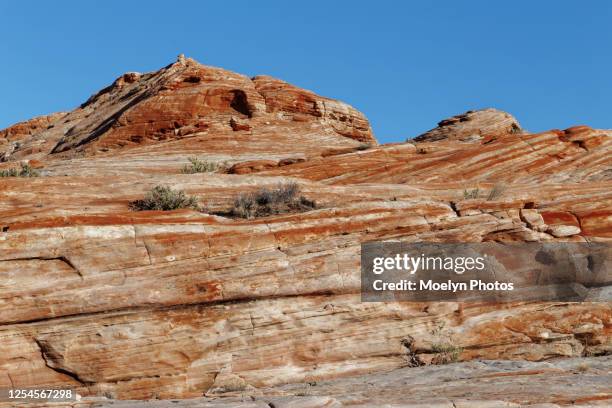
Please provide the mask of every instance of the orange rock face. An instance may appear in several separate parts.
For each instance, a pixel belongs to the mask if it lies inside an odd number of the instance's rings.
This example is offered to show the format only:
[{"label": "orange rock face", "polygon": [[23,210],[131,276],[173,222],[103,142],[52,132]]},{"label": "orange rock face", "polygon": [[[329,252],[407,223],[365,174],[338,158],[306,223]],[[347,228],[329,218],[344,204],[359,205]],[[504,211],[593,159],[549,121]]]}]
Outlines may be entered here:
[{"label": "orange rock face", "polygon": [[[244,138],[262,140],[269,139],[270,135],[283,132],[292,133],[307,128],[324,136],[314,142],[323,143],[312,152],[338,145],[349,146],[358,142],[376,143],[367,120],[361,113],[344,103],[323,97],[269,77],[251,78],[218,68],[204,66],[190,59],[183,59],[159,71],[146,74],[128,73],[117,79],[113,84],[94,95],[78,109],[58,119],[50,129],[42,129],[26,142],[10,153],[13,160],[49,156],[72,157],[105,152],[155,143],[176,141],[197,135],[236,141],[242,143]],[[11,134],[19,130],[9,128],[5,133]]]},{"label": "orange rock face", "polygon": [[[0,140],[20,141],[18,146],[0,143],[6,168],[21,160],[32,160],[42,177],[0,179],[0,387],[74,386],[83,395],[128,399],[183,398],[239,392],[254,395],[283,384],[312,382],[445,362],[438,345],[452,339],[456,360],[526,360],[534,362],[563,357],[601,356],[612,352],[612,308],[610,303],[532,303],[503,305],[444,303],[360,303],[360,243],[373,240],[397,239],[409,242],[555,241],[604,242],[612,240],[612,132],[582,126],[537,134],[520,133],[517,120],[500,111],[485,110],[454,117],[416,141],[378,146],[365,117],[347,104],[322,97],[270,77],[248,77],[182,59],[155,73],[127,73],[71,113],[2,130]],[[304,196],[318,204],[312,211],[244,220],[215,215],[229,212],[237,194],[290,181],[298,183]],[[157,185],[168,185],[198,197],[202,210],[130,212],[127,204]],[[193,155],[204,161],[225,164],[221,171],[183,175],[181,169]],[[593,386],[579,398],[601,397],[601,388]],[[327,392],[339,394],[335,384]]]},{"label": "orange rock face", "polygon": [[18,123],[6,129],[0,130],[0,138],[9,141],[22,140],[39,132],[41,132],[49,128],[57,120],[66,115],[66,113],[60,113],[56,113],[45,116],[36,117],[27,121]]},{"label": "orange rock face", "polygon": [[53,127],[55,122],[67,114],[62,112],[38,117],[22,122],[18,123],[6,129],[0,130],[0,161],[8,160],[8,157],[12,152],[20,147],[22,141],[26,140],[33,135],[44,131]]}]

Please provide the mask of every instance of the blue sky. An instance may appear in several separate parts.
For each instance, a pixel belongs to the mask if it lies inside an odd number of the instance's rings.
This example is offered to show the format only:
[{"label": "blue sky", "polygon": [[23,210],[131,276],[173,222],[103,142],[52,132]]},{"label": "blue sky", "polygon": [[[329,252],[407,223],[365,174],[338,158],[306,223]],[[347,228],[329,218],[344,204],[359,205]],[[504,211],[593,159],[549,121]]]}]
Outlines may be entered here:
[{"label": "blue sky", "polygon": [[0,128],[37,115],[72,109],[125,71],[153,71],[173,61],[180,52],[203,63],[227,68],[247,75],[268,74],[322,94],[348,102],[367,115],[380,142],[401,141],[434,127],[440,119],[472,109],[495,107],[513,113],[527,130],[536,131],[585,124],[600,128],[612,128],[612,1],[571,1],[424,1],[286,1],[75,1],[12,1],[0,1],[0,107]]}]

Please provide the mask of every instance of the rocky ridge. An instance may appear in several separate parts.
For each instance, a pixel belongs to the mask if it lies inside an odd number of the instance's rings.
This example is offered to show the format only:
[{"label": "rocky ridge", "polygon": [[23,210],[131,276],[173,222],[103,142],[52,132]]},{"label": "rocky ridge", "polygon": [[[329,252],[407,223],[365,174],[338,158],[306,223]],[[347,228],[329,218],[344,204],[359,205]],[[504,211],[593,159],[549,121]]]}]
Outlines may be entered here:
[{"label": "rocky ridge", "polygon": [[57,119],[53,125],[37,132],[9,155],[5,152],[5,161],[49,157],[69,157],[94,155],[128,147],[143,146],[151,143],[177,141],[196,136],[202,137],[232,139],[234,131],[242,132],[241,136],[264,142],[278,141],[273,137],[280,133],[303,129],[316,134],[319,147],[311,146],[316,150],[340,146],[359,146],[358,142],[376,143],[366,118],[352,107],[343,103],[319,96],[267,76],[251,78],[218,68],[204,66],[191,59],[181,58],[176,62],[156,72],[144,74],[133,72],[124,74],[107,87],[95,94],[78,108],[66,115],[51,115]]},{"label": "rocky ridge", "polygon": [[[352,107],[269,77],[247,77],[180,57],[176,63],[152,74],[125,74],[74,111],[0,131],[1,169],[25,160],[38,166],[43,178],[0,178],[0,383],[0,387],[72,386],[83,395],[127,399],[219,397],[235,391],[252,395],[287,384],[317,382],[377,373],[439,363],[439,344],[453,343],[457,361],[500,360],[538,361],[608,355],[612,348],[610,303],[529,303],[504,305],[441,303],[360,303],[359,244],[368,240],[399,239],[410,242],[552,241],[609,242],[612,238],[612,132],[583,126],[534,134],[523,133],[513,116],[494,110],[472,112],[442,122],[438,129],[407,143],[378,145],[364,116]],[[229,209],[236,194],[287,181],[297,181],[306,197],[318,202],[318,210],[242,221],[217,215]],[[131,212],[127,204],[158,184],[171,185],[199,198],[206,211]],[[181,175],[181,169],[193,155],[212,162],[227,163],[229,171]],[[610,399],[609,392],[587,387],[581,398]],[[503,400],[522,404],[527,397],[519,392]],[[343,388],[330,388],[322,394],[335,399]],[[566,403],[562,391],[553,403]]]},{"label": "rocky ridge", "polygon": [[440,121],[437,127],[425,133],[414,138],[415,141],[422,142],[433,142],[443,140],[450,140],[464,142],[471,142],[480,140],[484,137],[492,137],[514,133],[524,133],[520,125],[516,119],[511,115],[505,112],[490,108],[477,111],[468,111],[462,114]]}]

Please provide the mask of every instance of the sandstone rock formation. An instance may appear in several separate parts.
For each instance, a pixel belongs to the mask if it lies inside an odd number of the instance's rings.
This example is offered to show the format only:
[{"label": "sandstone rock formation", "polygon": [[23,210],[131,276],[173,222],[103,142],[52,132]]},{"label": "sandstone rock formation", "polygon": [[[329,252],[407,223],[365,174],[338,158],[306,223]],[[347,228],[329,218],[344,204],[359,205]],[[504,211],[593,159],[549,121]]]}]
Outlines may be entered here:
[{"label": "sandstone rock formation", "polygon": [[437,127],[421,135],[417,136],[414,140],[419,142],[426,141],[432,142],[440,140],[453,140],[465,142],[477,141],[487,137],[491,138],[500,135],[504,135],[510,133],[518,133],[522,132],[521,128],[517,120],[511,114],[494,109],[486,109],[475,111],[468,111],[462,114],[440,121]]},{"label": "sandstone rock formation", "polygon": [[377,408],[381,407],[416,408],[519,408],[523,407],[554,408],[570,405],[574,407],[609,407],[609,385],[612,379],[610,371],[611,357],[595,358],[573,358],[542,362],[508,361],[483,361],[451,364],[440,366],[409,367],[386,372],[332,380],[289,385],[258,390],[246,390],[237,383],[238,387],[231,391],[225,390],[225,398],[203,397],[186,400],[156,401],[115,401],[100,397],[86,397],[77,402],[64,405],[73,408],[168,408],[335,408],[350,407]]},{"label": "sandstone rock formation", "polygon": [[[30,179],[0,178],[0,388],[41,386],[74,387],[82,396],[128,399],[219,397],[237,392],[252,395],[295,395],[295,388],[277,388],[292,383],[306,384],[353,376],[376,379],[372,373],[394,370],[399,379],[433,373],[420,392],[447,405],[460,400],[501,400],[517,403],[610,400],[612,396],[599,382],[609,381],[609,359],[603,357],[612,351],[612,306],[608,303],[461,304],[457,303],[360,303],[359,243],[370,240],[397,239],[409,242],[554,241],[607,242],[612,241],[612,132],[583,126],[534,134],[515,132],[516,119],[497,111],[476,112],[442,125],[440,130],[411,143],[377,145],[365,116],[348,106],[268,77],[248,77],[183,59],[153,74],[127,73],[75,110],[19,136],[20,145],[10,151],[0,169],[20,161],[37,160],[44,176]],[[584,381],[584,389],[555,389],[555,398],[534,397],[520,376],[510,379],[496,369],[561,372],[564,359],[547,366],[519,363],[460,363],[450,366],[414,368],[444,362],[436,345],[452,341],[457,361],[504,360],[537,361],[593,356],[594,378],[583,372],[558,382]],[[307,199],[317,200],[318,210],[242,221],[214,214],[228,212],[237,194],[286,181],[297,181]],[[205,210],[131,212],[127,204],[161,183],[197,196]],[[475,385],[470,394],[457,395],[440,385],[443,370],[465,370],[513,392],[493,395]],[[312,406],[339,406],[363,379],[333,382],[319,393]],[[228,162],[230,172],[182,174],[181,169],[193,155],[212,162]],[[537,383],[552,386],[554,378],[543,373]],[[398,395],[384,403],[399,403]]]},{"label": "sandstone rock formation", "polygon": [[61,112],[43,116],[37,117],[24,122],[18,123],[6,129],[0,130],[0,161],[8,161],[13,152],[20,147],[22,141],[29,139],[33,135],[44,131],[53,127],[55,122],[67,114]]},{"label": "sandstone rock formation", "polygon": [[42,129],[12,152],[13,159],[38,158],[49,156],[72,157],[112,151],[120,148],[144,146],[151,143],[178,141],[196,135],[212,144],[220,144],[219,138],[225,141],[225,149],[233,141],[244,144],[251,140],[266,143],[280,142],[274,137],[281,133],[299,133],[304,129],[306,138],[315,138],[315,142],[303,140],[304,151],[316,152],[326,148],[358,146],[359,142],[376,143],[367,120],[362,114],[344,103],[319,96],[270,77],[248,77],[218,68],[204,66],[191,59],[180,59],[176,62],[154,73],[141,74],[133,72],[125,74],[90,98],[77,109],[56,119],[51,128]]}]

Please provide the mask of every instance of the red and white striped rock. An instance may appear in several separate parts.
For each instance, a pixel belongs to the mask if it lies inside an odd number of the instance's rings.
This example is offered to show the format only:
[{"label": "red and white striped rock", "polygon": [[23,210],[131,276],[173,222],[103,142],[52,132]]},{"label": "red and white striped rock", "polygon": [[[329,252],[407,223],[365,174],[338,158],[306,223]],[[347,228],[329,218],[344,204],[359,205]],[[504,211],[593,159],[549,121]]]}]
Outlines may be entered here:
[{"label": "red and white striped rock", "polygon": [[[79,108],[28,134],[20,133],[18,147],[11,151],[0,168],[15,166],[18,160],[37,160],[42,178],[0,178],[0,387],[75,386],[83,395],[122,398],[183,398],[222,393],[236,387],[251,391],[293,382],[303,383],[401,368],[419,361],[436,361],[436,344],[449,337],[461,351],[458,360],[499,359],[539,361],[559,357],[609,354],[612,348],[610,303],[457,304],[360,303],[359,244],[370,240],[397,239],[408,242],[557,241],[612,241],[612,132],[581,127],[535,134],[516,133],[508,116],[502,115],[502,126],[473,117],[472,125],[491,123],[477,132],[483,139],[474,140],[454,122],[447,124],[444,139],[377,146],[364,116],[346,105],[267,77],[250,78],[183,59],[153,74],[127,73]],[[213,215],[229,211],[237,194],[290,181],[297,182],[308,199],[318,202],[318,210],[246,220]],[[131,212],[127,204],[161,183],[196,196],[207,211]],[[230,173],[182,174],[181,169],[194,156],[235,169]]]},{"label": "red and white striped rock", "polygon": [[467,112],[441,121],[436,128],[435,128],[413,139],[418,142],[434,142],[442,140],[448,140],[466,142],[472,142],[479,141],[484,138],[488,140],[511,133],[522,133],[521,127],[516,119],[511,115],[505,112],[490,108],[481,110]]},{"label": "red and white striped rock", "polygon": [[579,227],[571,225],[555,225],[547,227],[547,232],[556,237],[560,238],[567,237],[580,234],[581,230]]}]

